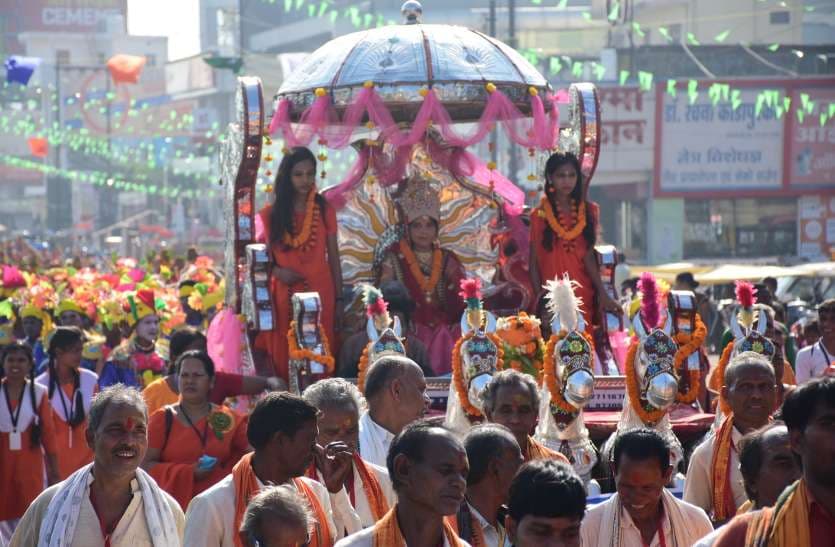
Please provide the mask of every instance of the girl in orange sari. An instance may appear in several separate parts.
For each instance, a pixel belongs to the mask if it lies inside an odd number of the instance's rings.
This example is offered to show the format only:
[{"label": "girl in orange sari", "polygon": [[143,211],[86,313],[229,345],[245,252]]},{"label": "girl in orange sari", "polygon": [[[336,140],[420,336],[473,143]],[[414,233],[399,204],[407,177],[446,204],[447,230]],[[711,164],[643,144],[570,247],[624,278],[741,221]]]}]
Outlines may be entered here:
[{"label": "girl in orange sari", "polygon": [[193,497],[215,484],[232,471],[233,466],[249,449],[246,433],[246,418],[223,405],[212,404],[208,398],[214,382],[214,365],[209,355],[199,349],[182,353],[175,365],[179,372],[180,400],[176,405],[169,405],[158,410],[150,417],[148,432],[148,449],[142,467],[147,470],[160,486],[175,498],[185,510]]},{"label": "girl in orange sari", "polygon": [[582,299],[584,319],[588,328],[599,323],[600,311],[623,313],[618,303],[608,296],[602,285],[594,249],[599,219],[599,205],[585,199],[582,175],[579,162],[573,154],[554,153],[548,160],[545,167],[545,194],[531,216],[530,235],[530,267],[531,283],[535,290],[541,291],[544,282],[568,274],[571,279],[578,282],[580,286],[574,293]]},{"label": "girl in orange sari", "polygon": [[[266,241],[271,251],[272,266],[270,284],[275,313],[275,326],[273,330],[260,332],[255,341],[255,347],[269,354],[277,376],[288,381],[288,346],[287,335],[292,315],[291,301],[292,293],[314,291],[319,293],[322,308],[320,320],[328,340],[335,346],[334,323],[338,322],[343,301],[342,290],[342,276],[337,241],[337,225],[335,211],[316,190],[316,158],[308,148],[297,147],[290,150],[283,158],[278,169],[275,182],[275,202],[260,211]],[[337,354],[337,347],[329,347],[330,355]]]}]

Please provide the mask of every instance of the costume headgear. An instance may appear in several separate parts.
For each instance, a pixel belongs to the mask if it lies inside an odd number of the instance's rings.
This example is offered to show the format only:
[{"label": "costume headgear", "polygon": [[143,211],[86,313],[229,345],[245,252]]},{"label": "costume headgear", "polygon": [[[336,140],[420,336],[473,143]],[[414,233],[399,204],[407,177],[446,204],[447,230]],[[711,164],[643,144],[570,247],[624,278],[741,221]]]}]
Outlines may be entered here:
[{"label": "costume headgear", "polygon": [[42,324],[40,336],[42,337],[47,333],[52,330],[52,321],[50,315],[43,309],[33,304],[25,304],[20,310],[20,315],[21,319],[29,317],[33,317],[39,319]]},{"label": "costume headgear", "polygon": [[358,386],[360,390],[364,390],[364,382],[368,367],[381,357],[388,355],[406,355],[406,350],[401,337],[401,327],[398,317],[392,319],[388,312],[388,306],[381,292],[374,286],[367,284],[362,287],[362,300],[366,309],[367,321],[366,329],[369,342],[360,361],[358,373]]},{"label": "costume headgear", "polygon": [[60,317],[62,313],[70,311],[87,316],[85,311],[74,299],[66,298],[61,300],[55,310],[55,317],[60,320]]},{"label": "costume headgear", "polygon": [[439,225],[441,220],[441,209],[440,197],[437,191],[433,190],[432,186],[428,181],[421,179],[412,179],[407,183],[405,188],[398,201],[406,223],[409,224],[421,217],[425,216],[435,220]]},{"label": "costume headgear", "polygon": [[2,267],[2,276],[0,276],[0,298],[7,298],[13,294],[19,289],[26,287],[26,281],[18,268],[14,266],[4,265]]},{"label": "costume headgear", "polygon": [[141,289],[132,294],[127,297],[127,318],[128,322],[131,327],[135,326],[140,320],[149,315],[156,314],[157,308],[155,300],[155,296],[153,290],[147,289]]}]

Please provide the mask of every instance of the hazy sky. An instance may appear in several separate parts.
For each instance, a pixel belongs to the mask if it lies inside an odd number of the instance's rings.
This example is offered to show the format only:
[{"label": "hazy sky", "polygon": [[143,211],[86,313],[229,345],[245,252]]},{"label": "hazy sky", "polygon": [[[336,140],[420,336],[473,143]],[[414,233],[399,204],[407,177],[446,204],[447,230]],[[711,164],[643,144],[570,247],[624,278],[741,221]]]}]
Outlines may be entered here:
[{"label": "hazy sky", "polygon": [[128,30],[129,34],[152,36],[165,36],[169,37],[168,44],[169,59],[176,59],[193,55],[199,53],[199,0],[128,0]]}]

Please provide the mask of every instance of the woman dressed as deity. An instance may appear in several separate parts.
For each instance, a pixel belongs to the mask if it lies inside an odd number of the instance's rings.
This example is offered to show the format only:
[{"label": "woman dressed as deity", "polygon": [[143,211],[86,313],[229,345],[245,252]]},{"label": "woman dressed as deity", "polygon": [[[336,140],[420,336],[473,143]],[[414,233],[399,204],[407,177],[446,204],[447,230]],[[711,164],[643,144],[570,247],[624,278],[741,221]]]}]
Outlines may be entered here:
[{"label": "woman dressed as deity", "polygon": [[436,376],[451,372],[451,351],[460,333],[459,321],[465,305],[458,293],[459,281],[465,277],[463,265],[453,251],[441,248],[438,237],[441,223],[440,197],[426,180],[410,180],[402,191],[398,201],[404,229],[402,238],[394,243],[386,250],[378,276],[378,284],[394,279],[404,283],[416,305],[411,322],[414,333],[427,347],[430,362]]},{"label": "woman dressed as deity", "polygon": [[561,278],[566,274],[580,285],[575,292],[582,300],[584,317],[587,328],[600,323],[598,310],[622,313],[619,304],[608,296],[601,282],[595,250],[599,213],[598,204],[585,200],[583,178],[579,162],[573,154],[555,153],[549,157],[545,167],[545,193],[539,205],[532,213],[530,231],[530,272],[532,286],[536,289],[542,287],[545,281]]}]

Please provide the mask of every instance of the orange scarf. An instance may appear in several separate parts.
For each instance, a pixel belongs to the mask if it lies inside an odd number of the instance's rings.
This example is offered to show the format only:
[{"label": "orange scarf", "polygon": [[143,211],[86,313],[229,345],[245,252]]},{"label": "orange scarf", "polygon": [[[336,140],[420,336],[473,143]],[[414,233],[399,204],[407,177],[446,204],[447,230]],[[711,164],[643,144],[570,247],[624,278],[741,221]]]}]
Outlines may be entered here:
[{"label": "orange scarf", "polygon": [[[235,494],[235,504],[234,527],[235,531],[239,529],[248,504],[251,498],[258,493],[258,481],[252,468],[252,458],[254,453],[250,452],[241,458],[233,468],[232,475]],[[316,520],[316,525],[312,531],[308,545],[312,547],[329,547],[334,544],[327,527],[327,517],[317,496],[303,480],[294,477],[293,482],[298,492],[306,498]],[[234,535],[235,547],[245,547],[236,531]],[[324,533],[320,532],[324,526]]]},{"label": "orange scarf", "polygon": [[[486,545],[483,531],[480,524],[476,520],[471,513],[469,513],[471,537],[466,539],[472,547],[485,547]],[[449,525],[458,537],[461,537],[460,531],[458,525],[458,514],[445,516],[444,519],[445,523]],[[500,541],[499,545],[501,547],[502,543]]]},{"label": "orange scarf", "polygon": [[383,493],[382,488],[374,472],[367,466],[366,462],[362,459],[358,451],[354,453],[354,465],[362,481],[363,489],[368,501],[370,509],[375,521],[381,520],[389,510],[387,501]]},{"label": "orange scarf", "polygon": [[811,545],[811,534],[808,511],[809,505],[808,493],[805,481],[801,479],[785,490],[773,508],[765,508],[761,511],[754,512],[747,528],[745,543],[745,547],[785,547]]},{"label": "orange scarf", "polygon": [[724,521],[733,517],[736,513],[736,508],[730,481],[730,460],[733,447],[732,435],[733,429],[733,414],[730,414],[723,422],[716,434],[714,442],[712,459],[713,517],[715,521]]},{"label": "orange scarf", "polygon": [[560,461],[565,463],[569,463],[567,458],[562,454],[546,447],[529,436],[528,441],[525,462],[540,459],[548,459]]},{"label": "orange scarf", "polygon": [[[398,524],[397,517],[397,504],[374,526],[372,534],[372,547],[407,547],[406,543]],[[443,518],[444,535],[447,543],[452,547],[463,547],[463,544],[447,520]]]}]

